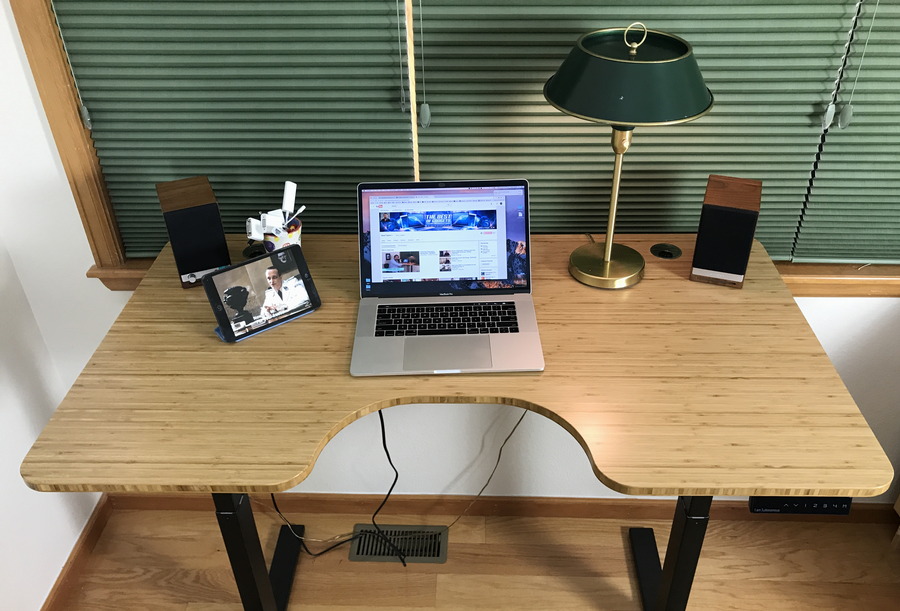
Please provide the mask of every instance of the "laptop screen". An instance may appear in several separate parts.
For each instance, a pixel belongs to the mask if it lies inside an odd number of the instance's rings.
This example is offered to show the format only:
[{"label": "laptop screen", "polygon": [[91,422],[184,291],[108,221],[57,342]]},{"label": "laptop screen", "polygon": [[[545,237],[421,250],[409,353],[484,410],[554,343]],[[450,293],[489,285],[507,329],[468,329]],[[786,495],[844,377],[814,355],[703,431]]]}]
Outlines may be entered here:
[{"label": "laptop screen", "polygon": [[393,297],[525,292],[530,291],[529,231],[527,182],[523,180],[494,180],[487,181],[410,182],[406,183],[363,183],[358,186],[361,296],[366,297]]}]

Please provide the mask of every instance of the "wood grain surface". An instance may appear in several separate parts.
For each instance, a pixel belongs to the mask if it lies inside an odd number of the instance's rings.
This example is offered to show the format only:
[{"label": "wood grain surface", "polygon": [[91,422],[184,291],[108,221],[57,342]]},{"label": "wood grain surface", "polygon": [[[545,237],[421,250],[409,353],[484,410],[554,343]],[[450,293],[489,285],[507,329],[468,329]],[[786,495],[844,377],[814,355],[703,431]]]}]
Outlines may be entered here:
[{"label": "wood grain surface", "polygon": [[[470,610],[638,611],[641,607],[626,535],[636,518],[602,519],[494,515],[464,517],[450,529],[446,564],[408,564],[376,562],[349,562],[346,546],[319,557],[301,556],[288,609],[292,611],[351,611],[379,609]],[[811,523],[765,519],[761,520],[713,520],[709,523],[688,608],[700,611],[810,611],[837,610],[895,611],[900,597],[900,552],[890,549],[891,523]],[[216,523],[210,511],[158,510],[116,510],[73,583],[45,611],[118,611],[124,609],[179,611],[242,611],[242,607]],[[378,502],[351,514],[307,511],[286,514],[293,522],[305,524],[309,537],[323,539],[352,530],[353,524],[368,523]],[[266,556],[271,554],[281,522],[266,503],[253,505]],[[382,524],[449,525],[456,515],[390,513],[379,518]],[[640,519],[642,524],[654,528],[663,548],[671,525],[668,514],[663,520]],[[327,544],[309,541],[312,551],[323,550]]]},{"label": "wood grain surface", "polygon": [[[358,300],[355,237],[314,235],[303,237],[304,251],[324,305],[316,313],[231,346],[213,335],[214,320],[202,289],[181,289],[169,248],[159,257],[24,460],[20,471],[28,486],[43,491],[204,492],[278,491],[293,487],[307,476],[324,445],[347,424],[379,409],[409,403],[509,404],[530,409],[553,420],[572,434],[584,448],[600,481],[621,493],[653,495],[819,495],[872,496],[887,490],[893,475],[891,465],[760,244],[755,243],[743,290],[688,281],[694,235],[619,236],[648,259],[645,278],[634,288],[611,292],[579,284],[566,272],[569,253],[585,241],[584,236],[535,236],[532,245],[534,293],[546,365],[543,373],[352,378],[348,373]],[[679,259],[663,260],[648,254],[651,244],[674,243],[685,252]],[[231,241],[236,261],[243,240]]]}]

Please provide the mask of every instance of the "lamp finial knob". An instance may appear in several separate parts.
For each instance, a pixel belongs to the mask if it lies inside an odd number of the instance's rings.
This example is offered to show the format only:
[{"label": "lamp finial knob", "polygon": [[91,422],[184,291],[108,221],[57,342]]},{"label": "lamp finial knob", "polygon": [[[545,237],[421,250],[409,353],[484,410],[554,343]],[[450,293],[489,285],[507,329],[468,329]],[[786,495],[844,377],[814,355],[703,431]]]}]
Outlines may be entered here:
[{"label": "lamp finial knob", "polygon": [[[634,22],[625,29],[624,36],[625,43],[629,48],[629,56],[636,57],[638,47],[646,41],[648,29],[647,29],[646,25],[641,22]],[[643,28],[643,36],[639,42],[628,42],[628,34],[631,29],[636,27]]]}]

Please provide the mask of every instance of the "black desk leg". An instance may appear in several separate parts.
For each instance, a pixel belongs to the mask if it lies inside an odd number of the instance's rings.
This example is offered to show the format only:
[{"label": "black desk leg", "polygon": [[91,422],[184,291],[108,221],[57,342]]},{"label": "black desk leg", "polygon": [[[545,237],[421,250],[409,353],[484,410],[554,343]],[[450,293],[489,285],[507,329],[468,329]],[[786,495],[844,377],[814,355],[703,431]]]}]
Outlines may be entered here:
[{"label": "black desk leg", "polygon": [[653,530],[649,528],[631,528],[629,532],[644,611],[682,611],[686,609],[708,522],[712,497],[679,497],[677,503],[664,564],[661,568]]},{"label": "black desk leg", "polygon": [[[292,534],[287,526],[281,526],[269,573],[266,572],[266,565],[248,496],[244,494],[213,493],[216,510],[216,514],[242,602],[245,611],[285,611],[288,601],[302,542]],[[293,524],[293,531],[302,536],[303,526]]]}]

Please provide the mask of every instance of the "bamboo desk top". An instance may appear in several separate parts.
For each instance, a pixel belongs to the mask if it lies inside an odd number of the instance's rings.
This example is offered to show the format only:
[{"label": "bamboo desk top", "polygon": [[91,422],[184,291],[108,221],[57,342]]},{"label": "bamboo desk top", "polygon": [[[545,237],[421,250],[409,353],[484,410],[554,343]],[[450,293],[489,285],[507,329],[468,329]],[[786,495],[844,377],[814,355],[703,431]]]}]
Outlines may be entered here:
[{"label": "bamboo desk top", "polygon": [[[343,426],[378,409],[405,403],[511,404],[539,412],[565,427],[586,450],[598,479],[619,493],[655,495],[784,495],[873,496],[889,488],[893,468],[762,247],[755,243],[743,290],[688,281],[694,235],[617,236],[646,255],[646,277],[633,288],[611,292],[578,284],[567,272],[568,254],[585,240],[584,235],[534,236],[532,247],[535,302],[546,363],[543,373],[353,378],[348,373],[358,300],[355,236],[304,236],[304,251],[324,305],[316,313],[236,344],[224,344],[213,334],[214,320],[202,289],[181,289],[169,248],[161,254],[25,458],[20,471],[28,486],[41,491],[204,492],[263,492],[289,489],[307,477],[321,449]],[[672,242],[685,252],[680,259],[666,260],[649,255],[650,244]],[[274,402],[262,390],[267,375],[277,376],[286,392]],[[231,243],[236,254],[243,243],[236,239]]]}]

